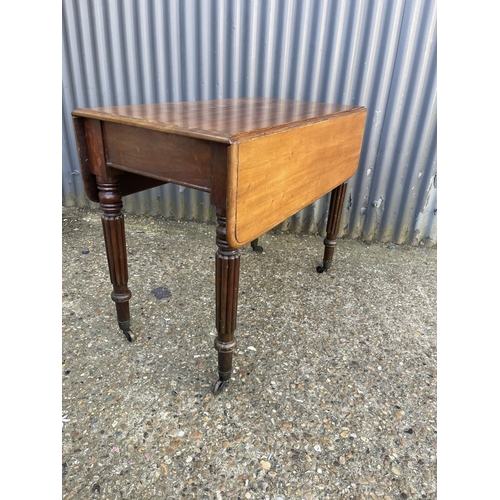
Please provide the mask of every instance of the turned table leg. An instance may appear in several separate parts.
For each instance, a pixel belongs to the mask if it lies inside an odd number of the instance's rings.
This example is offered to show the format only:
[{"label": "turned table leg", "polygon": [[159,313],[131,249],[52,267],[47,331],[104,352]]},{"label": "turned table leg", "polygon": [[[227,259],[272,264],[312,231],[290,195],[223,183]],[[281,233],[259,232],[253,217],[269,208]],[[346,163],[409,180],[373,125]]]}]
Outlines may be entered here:
[{"label": "turned table leg", "polygon": [[317,272],[321,273],[328,270],[330,268],[332,261],[335,247],[337,246],[337,241],[336,241],[339,228],[343,205],[347,186],[347,182],[345,182],[333,190],[332,190],[331,194],[328,215],[327,226],[326,231],[328,232],[324,241],[325,248],[322,266],[317,266]]},{"label": "turned table leg", "polygon": [[120,191],[118,177],[103,177],[97,176],[97,184],[100,207],[102,211],[101,217],[103,229],[110,276],[113,287],[111,297],[116,306],[118,325],[128,340],[132,341],[130,330],[130,316],[129,301],[131,297],[131,293],[127,287],[128,275],[124,220],[122,209],[122,196]]},{"label": "turned table leg", "polygon": [[217,220],[216,237],[217,250],[216,255],[216,320],[217,336],[214,343],[214,347],[218,352],[218,368],[219,378],[215,383],[212,389],[214,394],[218,394],[222,389],[226,381],[230,379],[232,368],[232,357],[235,346],[234,334],[236,326],[240,257],[239,250],[231,248],[226,239],[226,213],[224,209],[217,208],[216,215]]}]

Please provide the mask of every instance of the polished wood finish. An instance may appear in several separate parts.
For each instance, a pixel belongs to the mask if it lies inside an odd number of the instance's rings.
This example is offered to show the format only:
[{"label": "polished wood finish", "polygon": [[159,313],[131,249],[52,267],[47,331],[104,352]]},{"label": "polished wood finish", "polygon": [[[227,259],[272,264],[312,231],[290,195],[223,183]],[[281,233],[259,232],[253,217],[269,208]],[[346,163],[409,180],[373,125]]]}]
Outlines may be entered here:
[{"label": "polished wood finish", "polygon": [[131,297],[131,293],[127,286],[128,278],[128,272],[124,220],[122,212],[122,197],[120,191],[118,177],[105,177],[97,176],[98,195],[102,212],[101,217],[106,248],[110,277],[113,287],[111,298],[116,303],[117,317],[119,326],[130,341],[130,316],[129,301]]},{"label": "polished wood finish", "polygon": [[[99,203],[96,176],[92,172],[89,165],[89,158],[90,154],[87,145],[85,126],[89,121],[78,116],[73,116],[73,123],[78,155],[81,167],[81,174],[85,192],[87,196],[92,202]],[[120,178],[120,189],[122,196],[125,196],[162,185],[166,183],[166,181],[127,172],[123,172]],[[91,131],[89,137],[91,136]]]},{"label": "polished wood finish", "polygon": [[[125,236],[121,201],[123,196],[170,182],[209,192],[211,204],[216,208],[216,317],[217,337],[214,344],[218,354],[219,382],[223,383],[230,378],[235,340],[240,257],[238,249],[249,243],[259,252],[258,237],[331,190],[334,203],[330,207],[324,260],[329,267],[337,233],[346,180],[356,172],[366,117],[365,108],[302,101],[256,98],[232,99],[78,109],[73,112],[74,127],[85,191],[90,200],[100,202],[108,261],[119,325],[129,338],[130,319]],[[214,392],[220,390],[221,384],[215,386]]]},{"label": "polished wood finish", "polygon": [[228,158],[228,146],[214,142],[211,145],[211,165],[210,163],[211,180],[210,201],[213,206],[218,207],[226,207],[227,193]]},{"label": "polished wood finish", "polygon": [[204,140],[183,136],[178,136],[162,132],[132,127],[120,124],[103,122],[103,129],[106,145],[106,160],[107,166],[130,172],[135,173],[205,191],[210,191],[210,173],[211,151],[210,143]]},{"label": "polished wood finish", "polygon": [[323,260],[323,265],[317,267],[317,272],[322,272],[326,271],[331,267],[334,251],[337,245],[337,237],[340,226],[340,221],[347,187],[347,183],[343,183],[331,192],[326,230],[327,234],[324,240],[325,250]]},{"label": "polished wood finish", "polygon": [[227,211],[228,241],[235,248],[246,245],[300,210],[309,205],[351,177],[357,169],[365,121],[365,113],[343,114],[329,120],[305,125],[243,141],[230,147],[236,151],[232,156],[234,164],[228,165],[232,172]]},{"label": "polished wood finish", "polygon": [[214,343],[214,347],[218,351],[219,373],[219,379],[225,381],[231,377],[232,355],[236,345],[234,338],[234,334],[236,327],[238,293],[240,258],[239,251],[230,247],[226,238],[226,223],[225,210],[217,207],[216,216],[217,220],[216,237],[217,250],[216,255],[216,326],[218,334]]},{"label": "polished wood finish", "polygon": [[229,144],[309,123],[310,124],[357,110],[362,112],[364,108],[344,105],[291,100],[260,98],[236,98],[228,99],[149,104],[110,106],[96,108],[78,109],[73,112],[73,116],[97,119],[110,123],[120,123],[125,125],[153,130]]}]

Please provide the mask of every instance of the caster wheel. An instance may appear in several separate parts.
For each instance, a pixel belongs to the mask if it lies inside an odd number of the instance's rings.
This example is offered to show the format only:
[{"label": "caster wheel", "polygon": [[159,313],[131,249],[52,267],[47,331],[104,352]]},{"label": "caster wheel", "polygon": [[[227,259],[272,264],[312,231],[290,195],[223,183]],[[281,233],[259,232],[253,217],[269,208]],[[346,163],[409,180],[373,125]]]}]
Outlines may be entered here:
[{"label": "caster wheel", "polygon": [[129,342],[133,342],[134,339],[133,338],[131,334],[130,330],[123,330],[124,335]]},{"label": "caster wheel", "polygon": [[263,247],[259,245],[258,244],[258,237],[257,239],[252,241],[251,244],[252,250],[258,253],[262,253],[263,251]]},{"label": "caster wheel", "polygon": [[323,273],[325,270],[323,266],[317,266],[316,270],[317,270],[318,273]]},{"label": "caster wheel", "polygon": [[219,395],[222,391],[225,385],[226,381],[219,379],[212,385],[212,394],[215,396]]}]

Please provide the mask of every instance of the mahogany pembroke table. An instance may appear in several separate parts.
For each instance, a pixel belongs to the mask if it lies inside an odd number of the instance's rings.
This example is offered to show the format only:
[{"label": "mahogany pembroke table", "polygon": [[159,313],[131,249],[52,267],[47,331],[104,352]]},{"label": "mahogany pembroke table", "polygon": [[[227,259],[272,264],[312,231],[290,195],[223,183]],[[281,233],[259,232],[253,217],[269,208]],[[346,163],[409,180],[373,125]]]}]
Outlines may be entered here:
[{"label": "mahogany pembroke table", "polygon": [[323,263],[318,272],[326,271],[331,266],[346,188],[346,182],[357,170],[366,117],[366,108],[304,101],[258,98],[227,99],[77,109],[72,114],[85,192],[89,199],[100,204],[107,256],[113,289],[111,297],[116,304],[118,326],[131,341],[127,262],[122,197],[168,183],[174,183],[210,193],[210,202],[216,210],[216,329],[215,348],[218,352],[218,379],[211,388],[216,395],[231,376],[236,322],[240,258],[239,248],[250,243],[254,250],[261,250],[257,243],[260,236],[331,191]]}]

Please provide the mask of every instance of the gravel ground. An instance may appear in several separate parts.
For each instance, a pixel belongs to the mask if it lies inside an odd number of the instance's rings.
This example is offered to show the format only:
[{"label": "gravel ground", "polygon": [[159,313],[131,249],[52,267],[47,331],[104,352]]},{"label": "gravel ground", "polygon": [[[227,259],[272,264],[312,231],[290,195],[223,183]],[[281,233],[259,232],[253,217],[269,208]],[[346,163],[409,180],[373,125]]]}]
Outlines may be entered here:
[{"label": "gravel ground", "polygon": [[[339,240],[332,270],[320,275],[315,270],[323,254],[322,237],[272,231],[259,239],[265,253],[254,253],[249,246],[242,249],[240,288],[233,377],[220,396],[214,397],[209,388],[217,376],[214,317],[214,275],[215,229],[214,225],[166,220],[158,217],[126,215],[132,321],[135,342],[128,343],[116,324],[99,214],[96,210],[63,207],[62,261],[62,499],[100,499],[329,499],[384,500],[437,498],[436,487],[436,249]],[[160,299],[152,292],[162,287],[169,291]]]}]

